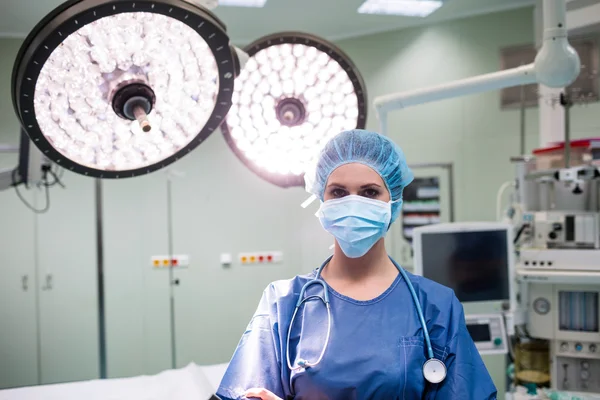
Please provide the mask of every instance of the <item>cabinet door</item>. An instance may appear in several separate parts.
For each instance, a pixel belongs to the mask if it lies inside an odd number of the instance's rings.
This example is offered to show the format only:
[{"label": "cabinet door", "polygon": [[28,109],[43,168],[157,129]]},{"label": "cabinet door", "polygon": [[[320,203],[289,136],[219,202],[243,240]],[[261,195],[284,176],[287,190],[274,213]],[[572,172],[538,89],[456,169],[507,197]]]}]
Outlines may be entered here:
[{"label": "cabinet door", "polygon": [[397,222],[392,227],[392,243],[388,250],[402,266],[408,269],[412,269],[413,263],[412,240],[412,230],[420,226],[451,221],[451,200],[449,170],[441,167],[411,165],[415,177],[414,181],[404,190],[403,199],[403,208]]},{"label": "cabinet door", "polygon": [[[13,189],[0,192],[0,277],[0,388],[5,388],[34,385],[38,383],[38,359],[36,305],[35,261],[35,214],[19,201]],[[19,189],[29,202],[33,202],[34,190]]]},{"label": "cabinet door", "polygon": [[108,378],[126,377],[157,373],[172,367],[169,290],[167,269],[151,267],[151,255],[164,255],[168,254],[166,174],[161,170],[152,174],[131,179],[103,181],[103,207],[104,251]]},{"label": "cabinet door", "polygon": [[53,187],[50,194],[51,206],[47,214],[38,215],[39,228],[37,237],[39,262],[40,317],[41,351],[41,383],[44,384],[92,379],[98,377],[98,330],[96,262],[96,233],[94,187],[94,179],[66,172],[62,180],[67,188]]}]

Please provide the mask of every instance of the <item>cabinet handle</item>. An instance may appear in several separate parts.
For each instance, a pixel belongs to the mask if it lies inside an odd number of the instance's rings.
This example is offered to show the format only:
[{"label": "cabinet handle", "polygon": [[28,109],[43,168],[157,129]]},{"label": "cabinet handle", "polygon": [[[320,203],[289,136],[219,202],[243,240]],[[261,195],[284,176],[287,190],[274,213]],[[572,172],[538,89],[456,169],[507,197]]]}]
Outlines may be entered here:
[{"label": "cabinet handle", "polygon": [[24,291],[28,291],[28,275],[23,275],[22,278],[22,290]]},{"label": "cabinet handle", "polygon": [[53,277],[52,274],[47,274],[46,277],[46,282],[44,286],[43,285],[42,290],[52,290],[53,286],[52,279],[53,281]]}]

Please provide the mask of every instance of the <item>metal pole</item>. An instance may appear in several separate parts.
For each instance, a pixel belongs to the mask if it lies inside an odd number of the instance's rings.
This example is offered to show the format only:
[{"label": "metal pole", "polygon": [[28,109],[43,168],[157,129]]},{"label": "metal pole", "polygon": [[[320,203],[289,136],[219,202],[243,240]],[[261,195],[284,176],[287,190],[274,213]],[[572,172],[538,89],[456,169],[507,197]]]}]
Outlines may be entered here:
[{"label": "metal pole", "polygon": [[447,167],[448,171],[449,187],[449,210],[450,214],[449,218],[450,222],[454,222],[455,220],[454,201],[454,186],[453,169],[453,165],[451,162]]},{"label": "metal pole", "polygon": [[176,341],[175,307],[174,287],[177,283],[174,278],[173,267],[173,232],[172,209],[172,186],[170,176],[167,176],[167,223],[169,266],[169,283],[170,305],[170,316],[171,338],[172,369],[177,369]]},{"label": "metal pole", "polygon": [[525,151],[526,143],[525,145],[526,137],[526,123],[525,90],[525,86],[523,85],[519,88],[521,89],[520,93],[521,97],[520,116],[520,155],[525,155]]},{"label": "metal pole", "polygon": [[99,340],[99,357],[100,379],[107,379],[106,346],[106,336],[105,313],[104,270],[103,235],[103,220],[102,183],[101,179],[96,179],[95,190],[96,214],[96,229],[97,251],[97,281],[98,303],[98,318]]},{"label": "metal pole", "polygon": [[571,149],[570,142],[570,108],[572,104],[569,96],[566,92],[562,92],[560,96],[560,104],[564,107],[565,113],[565,141],[564,150],[565,168],[570,168],[570,158],[571,154],[570,153]]}]

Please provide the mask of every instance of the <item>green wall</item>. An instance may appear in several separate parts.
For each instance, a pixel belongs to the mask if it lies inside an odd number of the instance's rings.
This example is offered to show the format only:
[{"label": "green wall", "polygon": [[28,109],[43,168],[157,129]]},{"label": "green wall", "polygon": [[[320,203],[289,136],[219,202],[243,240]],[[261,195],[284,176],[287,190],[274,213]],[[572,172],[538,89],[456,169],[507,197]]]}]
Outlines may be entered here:
[{"label": "green wall", "polygon": [[[321,230],[314,215],[315,205],[304,211],[298,205],[307,197],[302,188],[280,189],[262,181],[241,164],[229,149],[219,132],[215,132],[205,143],[171,168],[186,175],[173,180],[173,220],[175,253],[191,255],[192,266],[179,274],[183,284],[176,289],[178,366],[187,362],[212,363],[227,361],[257,304],[261,292],[268,282],[313,269],[328,253],[331,240]],[[167,252],[166,172],[160,170],[148,177],[104,182],[109,376],[125,376],[156,372],[171,366],[167,274],[150,269],[149,257]],[[513,169],[507,160],[519,150],[519,111],[501,111],[498,91],[419,106],[390,114],[388,133],[403,147],[410,163],[451,162],[455,163],[456,215],[458,220],[490,220],[494,218],[496,192],[501,183],[513,178]],[[350,55],[366,81],[370,103],[376,96],[435,84],[499,70],[499,49],[506,46],[532,43],[533,39],[532,9],[523,9],[419,28],[380,34],[338,42],[341,48]],[[0,45],[0,143],[18,143],[18,126],[10,99],[10,73],[20,40],[2,39]],[[51,197],[63,204],[50,210],[63,230],[93,230],[93,218],[84,221],[64,212],[72,204],[93,199],[93,183],[65,172],[66,189],[54,188]],[[23,244],[23,235],[0,242],[0,255],[29,251],[47,255],[48,249],[65,263],[78,263],[79,268],[95,269],[93,254],[86,263],[70,259],[68,246],[86,247],[75,234],[67,244],[60,238],[51,235]],[[282,250],[285,260],[281,265],[265,267],[219,266],[219,255],[224,252],[235,253],[256,250]],[[597,103],[572,110],[573,137],[600,136],[600,107]],[[12,190],[0,193],[0,227],[19,224],[25,211]],[[530,150],[538,145],[538,109],[527,110],[527,146]],[[15,165],[16,157],[0,154],[0,168]],[[371,104],[368,128],[378,130],[378,122]],[[27,231],[34,237],[36,225],[31,222]],[[400,257],[395,245],[392,255]]]}]

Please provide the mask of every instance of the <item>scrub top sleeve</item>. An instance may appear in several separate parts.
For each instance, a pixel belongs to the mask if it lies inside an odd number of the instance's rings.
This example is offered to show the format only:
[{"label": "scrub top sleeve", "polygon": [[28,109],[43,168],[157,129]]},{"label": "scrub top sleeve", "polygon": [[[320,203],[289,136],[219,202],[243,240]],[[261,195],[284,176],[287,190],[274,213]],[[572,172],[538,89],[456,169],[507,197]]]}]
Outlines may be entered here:
[{"label": "scrub top sleeve", "polygon": [[453,333],[447,345],[448,356],[445,361],[447,372],[445,380],[434,389],[433,396],[426,396],[437,400],[455,399],[474,400],[495,400],[497,396],[497,390],[477,349],[467,329],[463,307],[455,296],[452,303],[448,330]]},{"label": "scrub top sleeve", "polygon": [[235,351],[217,392],[217,396],[230,400],[245,399],[244,394],[250,388],[264,388],[284,399],[284,395],[281,380],[281,365],[276,344],[280,338],[273,322],[277,320],[277,302],[273,295],[274,291],[272,285],[264,291],[258,307],[254,315],[242,337]]}]

